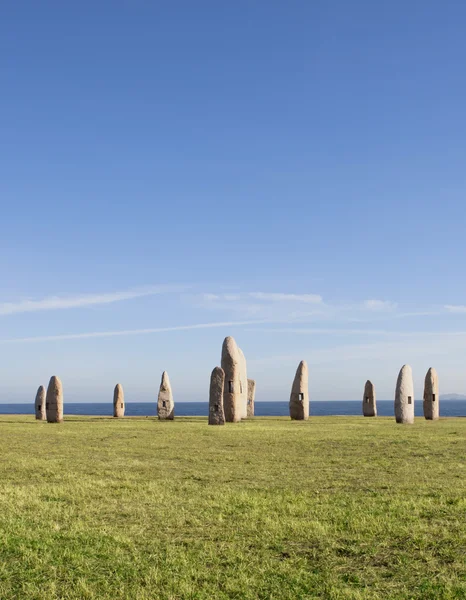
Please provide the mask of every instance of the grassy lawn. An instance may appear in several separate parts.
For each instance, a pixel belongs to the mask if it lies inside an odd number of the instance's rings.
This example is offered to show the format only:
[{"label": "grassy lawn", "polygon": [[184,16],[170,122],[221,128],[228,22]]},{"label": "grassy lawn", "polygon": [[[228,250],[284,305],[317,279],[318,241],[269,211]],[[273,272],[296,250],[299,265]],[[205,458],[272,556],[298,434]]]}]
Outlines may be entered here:
[{"label": "grassy lawn", "polygon": [[0,599],[73,599],[293,599],[316,598],[438,599],[466,598],[466,419],[452,418],[430,423],[418,418],[413,426],[402,426],[387,418],[315,417],[308,422],[292,422],[283,418],[263,418],[223,427],[208,427],[204,419],[180,418],[172,422],[133,418],[125,419],[70,417],[62,424],[45,424],[23,416],[0,416]]}]

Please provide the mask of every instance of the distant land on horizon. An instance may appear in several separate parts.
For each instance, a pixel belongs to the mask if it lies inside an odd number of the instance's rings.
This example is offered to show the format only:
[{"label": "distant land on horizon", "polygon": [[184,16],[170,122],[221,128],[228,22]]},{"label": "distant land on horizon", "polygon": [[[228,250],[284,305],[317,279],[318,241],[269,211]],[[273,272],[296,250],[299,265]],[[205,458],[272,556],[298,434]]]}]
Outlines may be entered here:
[{"label": "distant land on horizon", "polygon": [[452,393],[448,394],[444,394],[439,396],[440,401],[441,400],[466,400],[466,395],[462,394]]}]

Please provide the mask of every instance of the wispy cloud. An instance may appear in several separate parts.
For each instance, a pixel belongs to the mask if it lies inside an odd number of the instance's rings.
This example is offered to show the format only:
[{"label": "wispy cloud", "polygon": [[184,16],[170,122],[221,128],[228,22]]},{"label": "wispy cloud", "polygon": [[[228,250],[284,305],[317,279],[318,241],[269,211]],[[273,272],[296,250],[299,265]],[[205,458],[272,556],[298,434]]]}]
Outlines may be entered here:
[{"label": "wispy cloud", "polygon": [[39,300],[25,299],[15,302],[10,302],[0,303],[0,316],[41,311],[88,307],[98,305],[106,304],[169,292],[179,291],[184,288],[180,286],[161,285],[135,289],[97,294],[85,294],[74,296],[50,296]]},{"label": "wispy cloud", "polygon": [[445,305],[444,307],[448,312],[453,313],[466,313],[466,306],[464,305]]},{"label": "wispy cloud", "polygon": [[101,331],[72,334],[65,334],[49,336],[43,336],[5,339],[0,339],[0,344],[39,342],[70,340],[124,336],[132,336],[170,332],[216,328],[263,324],[270,322],[266,320],[251,320],[246,321],[235,321],[217,322],[166,327],[129,330],[107,331]]},{"label": "wispy cloud", "polygon": [[268,302],[297,302],[304,303],[319,304],[323,302],[322,296],[315,294],[300,294],[278,293],[254,292],[249,292],[247,295],[255,299]]},{"label": "wispy cloud", "polygon": [[390,301],[374,299],[368,299],[363,304],[364,308],[368,310],[377,312],[394,311],[397,307],[397,303],[395,303]]}]

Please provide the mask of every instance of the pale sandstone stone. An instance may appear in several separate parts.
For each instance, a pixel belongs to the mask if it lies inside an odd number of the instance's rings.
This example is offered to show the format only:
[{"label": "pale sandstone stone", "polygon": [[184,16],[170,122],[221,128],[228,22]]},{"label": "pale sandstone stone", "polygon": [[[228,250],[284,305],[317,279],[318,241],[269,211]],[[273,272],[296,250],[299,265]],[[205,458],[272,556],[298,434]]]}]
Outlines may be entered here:
[{"label": "pale sandstone stone", "polygon": [[114,388],[113,403],[113,416],[117,418],[123,417],[125,412],[124,392],[122,385],[118,383]]},{"label": "pale sandstone stone", "polygon": [[366,417],[373,417],[377,416],[376,399],[375,387],[369,379],[365,385],[364,391],[363,402],[363,415]]},{"label": "pale sandstone stone", "polygon": [[289,405],[290,415],[291,419],[296,420],[307,420],[309,416],[309,401],[308,378],[308,369],[306,361],[301,361],[297,369],[292,388]]},{"label": "pale sandstone stone", "polygon": [[394,410],[395,408],[395,417],[397,423],[406,423],[410,424],[414,423],[414,391],[412,371],[411,367],[408,365],[404,365],[400,371],[397,382],[396,388]]},{"label": "pale sandstone stone", "polygon": [[255,392],[256,384],[255,380],[249,379],[248,380],[248,395],[247,412],[247,416],[250,417],[254,417],[254,412]]},{"label": "pale sandstone stone", "polygon": [[46,392],[44,386],[41,385],[38,389],[36,394],[35,401],[35,416],[36,420],[46,420]]},{"label": "pale sandstone stone", "polygon": [[240,384],[241,406],[241,418],[247,418],[248,387],[247,380],[247,366],[246,359],[242,350],[238,346],[238,350],[240,359]]},{"label": "pale sandstone stone", "polygon": [[430,420],[435,420],[439,418],[439,395],[438,376],[436,370],[433,368],[429,368],[425,378],[424,394],[423,401],[423,410],[425,419]]},{"label": "pale sandstone stone", "polygon": [[174,420],[174,401],[169,378],[168,374],[165,370],[162,375],[158,398],[157,411],[159,420]]},{"label": "pale sandstone stone", "polygon": [[47,389],[46,400],[46,418],[49,423],[63,422],[63,389],[62,384],[59,378],[55,376],[52,376]]},{"label": "pale sandstone stone", "polygon": [[237,422],[241,420],[242,413],[240,383],[241,372],[240,355],[236,343],[233,337],[230,336],[225,338],[222,347],[221,366],[225,374],[224,391],[224,408],[225,420],[228,422]]},{"label": "pale sandstone stone", "polygon": [[219,367],[215,367],[212,372],[210,381],[209,400],[209,419],[208,421],[209,425],[225,425],[225,418],[223,404],[223,399],[225,376],[223,369]]}]

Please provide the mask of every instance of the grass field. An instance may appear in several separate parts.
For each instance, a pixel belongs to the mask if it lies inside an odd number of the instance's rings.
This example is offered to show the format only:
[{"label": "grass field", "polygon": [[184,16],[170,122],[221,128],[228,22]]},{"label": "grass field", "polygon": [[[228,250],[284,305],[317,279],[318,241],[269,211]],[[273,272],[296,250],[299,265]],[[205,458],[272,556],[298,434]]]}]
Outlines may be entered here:
[{"label": "grass field", "polygon": [[0,599],[72,599],[278,599],[441,599],[466,598],[466,419],[445,419],[432,423],[417,418],[413,426],[396,425],[393,419],[369,419],[346,417],[313,417],[307,422],[292,422],[283,418],[264,418],[222,427],[208,427],[204,419],[180,418],[172,422],[133,418],[125,419],[70,417],[62,424],[45,424],[23,416],[1,416],[0,421],[1,482],[0,491]]}]

